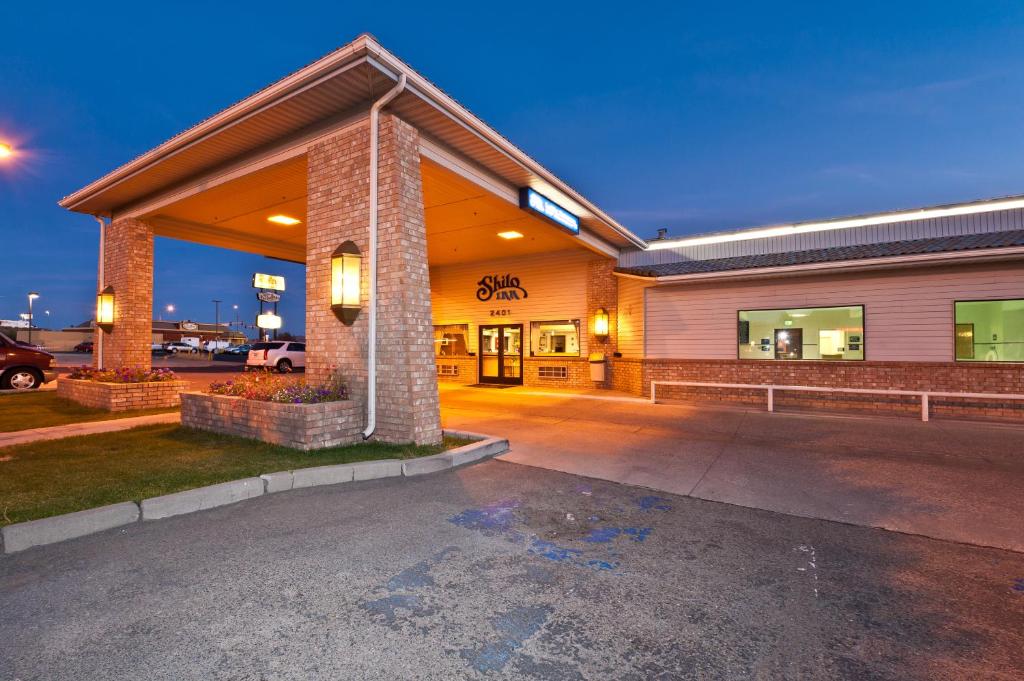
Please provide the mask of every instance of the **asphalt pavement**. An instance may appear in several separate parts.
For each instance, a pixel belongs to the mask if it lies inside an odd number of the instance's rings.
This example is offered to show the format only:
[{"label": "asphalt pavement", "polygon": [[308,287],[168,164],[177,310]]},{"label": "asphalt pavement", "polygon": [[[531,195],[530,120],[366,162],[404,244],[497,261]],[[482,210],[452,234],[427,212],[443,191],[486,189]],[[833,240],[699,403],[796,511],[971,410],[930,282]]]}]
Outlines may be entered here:
[{"label": "asphalt pavement", "polygon": [[1024,678],[1024,555],[728,505],[498,461],[415,479],[371,481],[269,495],[228,507],[125,528],[0,558],[0,679],[449,679],[474,678],[589,679],[1003,679]]}]

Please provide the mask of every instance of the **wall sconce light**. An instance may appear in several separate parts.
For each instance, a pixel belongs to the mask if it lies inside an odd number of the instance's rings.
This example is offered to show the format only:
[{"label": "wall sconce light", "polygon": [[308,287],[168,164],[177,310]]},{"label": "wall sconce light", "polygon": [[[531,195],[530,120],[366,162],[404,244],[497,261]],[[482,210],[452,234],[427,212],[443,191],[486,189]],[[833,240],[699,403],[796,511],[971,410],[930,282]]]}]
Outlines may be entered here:
[{"label": "wall sconce light", "polygon": [[106,286],[97,296],[96,319],[96,325],[103,330],[109,333],[112,329],[114,321],[114,290],[112,286]]},{"label": "wall sconce light", "polygon": [[609,312],[604,308],[600,308],[595,312],[594,319],[594,332],[595,336],[603,338],[609,336]]},{"label": "wall sconce light", "polygon": [[347,325],[352,325],[358,316],[361,306],[361,268],[362,256],[356,244],[351,241],[346,241],[333,252],[331,260],[331,307],[338,319]]}]

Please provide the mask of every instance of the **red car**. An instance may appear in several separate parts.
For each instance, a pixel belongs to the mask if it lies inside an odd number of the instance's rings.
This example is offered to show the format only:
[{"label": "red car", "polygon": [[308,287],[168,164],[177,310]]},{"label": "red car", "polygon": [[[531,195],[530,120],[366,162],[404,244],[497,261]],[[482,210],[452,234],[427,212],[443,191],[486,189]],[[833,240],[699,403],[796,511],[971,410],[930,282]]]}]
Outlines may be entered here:
[{"label": "red car", "polygon": [[57,375],[55,359],[54,355],[25,344],[19,343],[0,333],[0,389],[14,389],[19,390],[36,389],[42,384],[56,379]]},{"label": "red car", "polygon": [[94,349],[94,341],[83,341],[75,346],[73,349],[74,352],[79,353],[93,353]]}]

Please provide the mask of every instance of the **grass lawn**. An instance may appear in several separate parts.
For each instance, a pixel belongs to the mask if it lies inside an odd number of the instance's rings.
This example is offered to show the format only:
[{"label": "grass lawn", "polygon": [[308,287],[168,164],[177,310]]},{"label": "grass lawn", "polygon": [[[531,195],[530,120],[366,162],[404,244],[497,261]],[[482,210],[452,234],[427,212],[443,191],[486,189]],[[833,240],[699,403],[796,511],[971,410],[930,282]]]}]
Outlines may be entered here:
[{"label": "grass lawn", "polygon": [[261,442],[188,429],[175,424],[142,427],[124,431],[0,448],[0,526],[126,501],[134,501],[226,481],[272,472],[323,465],[391,458],[408,459],[432,454],[465,444],[467,440],[446,437],[444,444],[435,446],[393,445],[371,442],[307,453]]},{"label": "grass lawn", "polygon": [[29,394],[0,395],[0,433],[85,422],[107,420],[177,411],[178,407],[118,412],[111,412],[101,409],[86,407],[67,399],[60,397],[53,391],[40,392],[36,391]]}]

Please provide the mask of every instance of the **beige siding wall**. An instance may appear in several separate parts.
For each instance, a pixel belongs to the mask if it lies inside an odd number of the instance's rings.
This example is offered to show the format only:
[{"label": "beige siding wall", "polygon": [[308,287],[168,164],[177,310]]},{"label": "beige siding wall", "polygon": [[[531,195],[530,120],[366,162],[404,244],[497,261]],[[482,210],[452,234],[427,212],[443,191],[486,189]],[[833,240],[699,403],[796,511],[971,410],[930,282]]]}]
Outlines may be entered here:
[{"label": "beige siding wall", "polygon": [[648,358],[709,359],[735,359],[737,354],[737,311],[747,309],[787,308],[864,304],[866,359],[890,361],[953,361],[953,304],[954,300],[1024,298],[1024,263],[1008,263],[990,265],[907,269],[901,272],[867,273],[653,288],[648,291],[646,308],[647,354]]},{"label": "beige siding wall", "polygon": [[[477,352],[479,324],[524,324],[524,356],[529,357],[530,322],[560,319],[581,319],[580,346],[581,357],[587,355],[587,263],[599,257],[584,251],[561,251],[526,257],[435,267],[430,271],[434,324],[470,324],[468,344],[470,352]],[[476,294],[479,280],[486,275],[503,276],[508,274],[518,277],[527,294],[526,299],[478,301]],[[492,315],[492,311],[508,310],[508,315]]]},{"label": "beige siding wall", "polygon": [[644,357],[644,325],[645,291],[650,285],[640,280],[624,277],[620,277],[618,281],[618,349],[624,357]]}]

